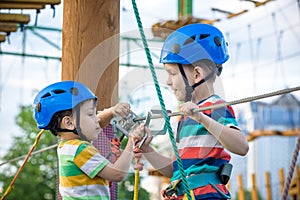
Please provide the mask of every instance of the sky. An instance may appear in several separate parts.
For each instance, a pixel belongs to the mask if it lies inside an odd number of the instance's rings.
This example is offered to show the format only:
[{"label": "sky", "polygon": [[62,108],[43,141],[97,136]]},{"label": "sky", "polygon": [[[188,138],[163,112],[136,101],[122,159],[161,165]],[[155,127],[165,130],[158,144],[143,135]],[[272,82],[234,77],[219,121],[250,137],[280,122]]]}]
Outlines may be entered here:
[{"label": "sky", "polygon": [[[296,0],[275,0],[264,6],[255,8],[252,3],[243,1],[215,0],[209,1],[195,0],[193,6],[193,13],[195,17],[211,19],[217,18],[222,20],[214,24],[225,33],[229,46],[230,60],[225,64],[221,77],[217,82],[217,87],[222,95],[229,101],[271,92],[282,89],[299,86],[300,62],[300,37],[299,8]],[[32,104],[34,96],[37,91],[54,82],[61,80],[61,65],[60,61],[31,58],[23,58],[14,56],[0,55],[0,133],[1,137],[0,160],[12,144],[12,136],[20,134],[20,130],[15,124],[15,117],[19,111],[19,106]],[[137,4],[145,30],[149,32],[153,24],[160,21],[177,19],[177,1],[167,0],[158,0],[144,1],[138,0]],[[121,0],[121,18],[120,22],[121,32],[123,36],[138,34],[137,25],[130,0]],[[31,33],[27,33],[26,52],[60,57],[61,51],[41,40]],[[62,24],[62,4],[57,6],[53,18],[53,11],[48,7],[39,14],[37,25],[42,26],[61,28]],[[141,101],[147,101],[147,107],[145,112],[153,105],[157,105],[157,101],[153,103],[150,98],[157,94],[138,86],[130,88],[136,102]],[[23,33],[19,31],[10,35],[10,43],[1,44],[1,51],[21,52]],[[235,12],[245,9],[250,11],[238,17],[229,19],[223,14],[210,11],[212,7]],[[129,83],[126,78],[130,73],[134,73],[135,68],[120,67],[120,88],[126,89]],[[148,65],[143,49],[138,48],[133,54],[133,63]],[[167,97],[167,107],[173,110],[177,107],[176,99],[166,89],[162,89]],[[62,40],[60,34],[47,31],[38,31],[53,41],[61,44]],[[159,55],[159,45],[150,45],[154,54]],[[163,72],[158,72],[161,83],[165,81]],[[154,65],[161,66],[157,58],[153,56]],[[32,16],[31,25],[34,23],[35,13],[31,12]],[[125,54],[119,58],[122,63],[126,58]],[[142,70],[138,73],[149,74],[149,71]],[[296,96],[300,98],[300,92],[294,92]],[[139,104],[132,109],[140,110]],[[269,98],[264,101],[270,101],[275,98]],[[239,104],[236,108],[243,107]]]}]

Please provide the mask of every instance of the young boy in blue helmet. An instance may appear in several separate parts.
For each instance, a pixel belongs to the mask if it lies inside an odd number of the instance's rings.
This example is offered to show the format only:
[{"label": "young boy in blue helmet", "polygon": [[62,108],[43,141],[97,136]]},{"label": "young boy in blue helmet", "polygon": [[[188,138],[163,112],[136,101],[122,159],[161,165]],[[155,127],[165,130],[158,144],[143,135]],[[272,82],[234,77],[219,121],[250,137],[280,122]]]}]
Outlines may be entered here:
[{"label": "young boy in blue helmet", "polygon": [[[84,85],[78,82],[70,81],[64,81],[55,83],[46,87],[38,93],[34,101],[35,108],[34,110],[35,118],[37,122],[38,128],[49,130],[55,135],[59,136],[61,140],[57,148],[59,164],[60,192],[63,199],[110,199],[108,180],[117,182],[123,180],[128,171],[131,162],[134,140],[129,134],[128,143],[122,154],[114,164],[110,163],[106,158],[101,155],[98,151],[90,142],[96,139],[101,132],[101,122],[109,122],[113,115],[119,115],[123,117],[129,114],[130,108],[129,104],[124,103],[120,103],[115,106],[108,109],[96,116],[96,107],[97,97]],[[144,131],[138,127],[138,128],[133,131]]]},{"label": "young boy in blue helmet", "polygon": [[[234,114],[233,109],[229,106],[218,109],[212,109],[201,112],[193,112],[193,110],[203,107],[210,106],[215,104],[224,103],[223,99],[215,93],[213,84],[217,76],[221,75],[222,69],[222,64],[226,62],[229,57],[227,49],[227,44],[222,33],[216,27],[205,24],[192,24],[180,28],[169,35],[162,48],[160,60],[168,74],[167,84],[173,91],[178,101],[183,102],[180,107],[180,111],[184,113],[178,125],[177,136],[178,148],[187,180],[192,193],[193,199],[227,199],[231,197],[225,185],[229,178],[230,165],[228,164],[231,158],[230,154],[225,151],[226,149],[233,153],[240,155],[246,155],[249,147],[246,138],[239,129]],[[171,184],[163,193],[164,199],[184,199],[184,185],[181,180],[181,176],[177,161],[159,154],[149,145],[152,138],[151,133],[146,127],[149,137],[141,148],[143,154],[148,161],[165,176],[171,178]]]}]

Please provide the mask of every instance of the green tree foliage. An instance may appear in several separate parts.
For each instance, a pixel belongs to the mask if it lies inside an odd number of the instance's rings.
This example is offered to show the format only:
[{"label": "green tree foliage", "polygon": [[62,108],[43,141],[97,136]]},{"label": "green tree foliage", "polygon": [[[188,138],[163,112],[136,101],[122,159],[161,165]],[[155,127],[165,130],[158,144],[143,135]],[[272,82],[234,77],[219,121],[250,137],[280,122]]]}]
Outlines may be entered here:
[{"label": "green tree foliage", "polygon": [[[57,159],[56,148],[44,152],[32,155],[21,172],[14,185],[14,189],[9,194],[6,199],[9,200],[21,199],[25,200],[40,199],[56,199],[57,167]],[[21,106],[20,112],[16,118],[16,123],[23,131],[22,135],[13,137],[13,144],[8,151],[8,152],[2,159],[3,161],[7,160],[7,161],[27,154],[33,145],[36,137],[39,131],[33,118],[32,106]],[[3,191],[0,195],[2,196],[23,162],[24,158],[17,161],[8,163],[0,167],[0,181],[3,185]],[[35,150],[38,150],[52,145],[57,143],[57,140],[50,132],[46,131],[41,137]]]},{"label": "green tree foliage", "polygon": [[[133,173],[129,173],[125,180],[118,184],[118,200],[129,200],[133,199],[134,193],[134,188],[135,174]],[[138,199],[141,200],[149,200],[150,198],[150,196],[148,192],[143,188],[139,187],[138,194]],[[140,178],[140,182],[141,182],[142,178],[141,176]],[[140,185],[140,183],[138,184]]]}]

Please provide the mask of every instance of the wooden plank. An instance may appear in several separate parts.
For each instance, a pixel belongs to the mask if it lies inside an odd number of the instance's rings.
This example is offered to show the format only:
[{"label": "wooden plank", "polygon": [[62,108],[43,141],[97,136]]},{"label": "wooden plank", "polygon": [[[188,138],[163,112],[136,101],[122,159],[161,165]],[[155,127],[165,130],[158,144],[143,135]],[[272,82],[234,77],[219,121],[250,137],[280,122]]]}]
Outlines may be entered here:
[{"label": "wooden plank", "polygon": [[253,3],[254,3],[255,7],[260,7],[258,6],[264,5],[269,2],[273,0],[267,0],[260,2],[262,1],[249,0],[245,0],[250,2]]},{"label": "wooden plank", "polygon": [[0,34],[0,42],[5,42],[6,40],[6,35],[4,34]]},{"label": "wooden plank", "polygon": [[13,3],[5,2],[5,3],[1,1],[0,4],[0,9],[43,9],[45,8],[45,4],[40,4],[24,3]]},{"label": "wooden plank", "polygon": [[285,137],[297,136],[299,134],[300,130],[300,129],[292,129],[283,131],[271,130],[256,130],[248,133],[247,140],[250,141],[251,141],[259,137],[264,136],[287,136]]},{"label": "wooden plank", "polygon": [[269,172],[265,172],[265,177],[266,183],[265,188],[266,186],[265,190],[266,188],[266,200],[272,200],[272,196],[271,181],[271,176]]},{"label": "wooden plank", "polygon": [[243,178],[241,174],[238,174],[238,190],[237,195],[238,193],[238,199],[241,200],[245,200],[245,194],[243,184]]},{"label": "wooden plank", "polygon": [[23,23],[27,23],[25,24],[29,23],[30,19],[30,15],[28,14],[21,14],[5,13],[0,13],[0,21],[3,22],[10,22]]},{"label": "wooden plank", "polygon": [[291,182],[290,187],[288,191],[289,196],[293,199],[300,199],[300,174],[299,167],[297,164],[295,168],[295,173],[294,177]]},{"label": "wooden plank", "polygon": [[120,39],[119,35],[120,13],[120,1],[94,0],[65,0],[63,6],[64,6],[63,15],[63,28],[62,61],[62,80],[74,80],[82,82],[90,88],[98,97],[98,109],[106,108],[116,104],[118,100],[119,59],[119,43]]},{"label": "wooden plank", "polygon": [[18,28],[18,24],[16,23],[8,23],[0,22],[0,32],[9,32],[7,33],[12,32],[16,32]]},{"label": "wooden plank", "polygon": [[284,188],[285,178],[284,173],[284,169],[282,168],[281,167],[279,171],[279,175],[280,189],[280,197],[282,195]]},{"label": "wooden plank", "polygon": [[247,10],[242,10],[242,11],[235,13],[230,14],[226,17],[229,19],[233,18],[234,17],[238,16],[247,12],[249,11]]},{"label": "wooden plank", "polygon": [[255,174],[251,174],[252,186],[251,194],[251,198],[252,200],[256,200],[260,199],[258,197],[258,193],[256,183],[256,178]]},{"label": "wooden plank", "polygon": [[1,0],[1,2],[16,3],[24,3],[28,4],[26,3],[41,4],[45,4],[56,5],[61,3],[61,0]]}]

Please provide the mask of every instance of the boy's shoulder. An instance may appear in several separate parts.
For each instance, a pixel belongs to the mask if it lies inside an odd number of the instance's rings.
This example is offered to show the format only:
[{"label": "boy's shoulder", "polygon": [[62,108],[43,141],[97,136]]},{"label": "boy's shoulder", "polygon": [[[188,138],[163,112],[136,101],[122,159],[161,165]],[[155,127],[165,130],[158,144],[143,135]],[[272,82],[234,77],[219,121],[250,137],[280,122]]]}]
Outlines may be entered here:
[{"label": "boy's shoulder", "polygon": [[200,106],[209,106],[213,104],[222,103],[223,103],[226,101],[219,96],[219,95],[214,94],[205,99],[201,100],[198,104]]},{"label": "boy's shoulder", "polygon": [[77,139],[73,139],[71,140],[64,140],[60,141],[59,145],[57,146],[60,148],[61,148],[66,145],[76,146],[80,147],[78,146],[90,146],[91,144],[89,142]]}]

